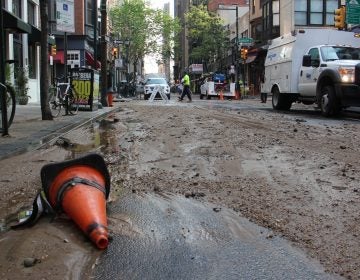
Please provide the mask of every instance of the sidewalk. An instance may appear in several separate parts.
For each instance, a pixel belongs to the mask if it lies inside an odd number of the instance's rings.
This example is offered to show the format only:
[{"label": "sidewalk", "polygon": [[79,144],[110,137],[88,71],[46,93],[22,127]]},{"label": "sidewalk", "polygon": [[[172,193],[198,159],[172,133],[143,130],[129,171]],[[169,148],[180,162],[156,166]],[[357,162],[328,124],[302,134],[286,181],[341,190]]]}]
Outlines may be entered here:
[{"label": "sidewalk", "polygon": [[41,120],[41,109],[39,104],[17,105],[14,120],[9,129],[9,136],[0,136],[0,160],[35,149],[61,135],[75,128],[105,117],[113,112],[120,110],[121,102],[116,102],[113,107],[106,107],[93,111],[79,111],[77,115],[60,116],[51,121],[47,121]]}]

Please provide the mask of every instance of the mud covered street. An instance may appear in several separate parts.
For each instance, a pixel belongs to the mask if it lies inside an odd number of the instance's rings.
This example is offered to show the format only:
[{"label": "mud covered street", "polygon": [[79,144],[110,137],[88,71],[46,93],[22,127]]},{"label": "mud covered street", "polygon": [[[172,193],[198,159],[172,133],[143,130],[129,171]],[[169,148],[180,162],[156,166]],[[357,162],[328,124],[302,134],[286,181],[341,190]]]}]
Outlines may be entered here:
[{"label": "mud covered street", "polygon": [[[360,133],[360,119],[325,119],[312,113],[286,114],[276,113],[270,110],[232,110],[210,106],[211,102],[194,102],[190,104],[135,101],[122,104],[122,110],[94,131],[94,127],[75,130],[64,136],[71,142],[70,146],[49,145],[41,150],[1,161],[1,174],[0,221],[4,224],[23,206],[30,206],[40,183],[39,173],[42,166],[47,163],[71,158],[85,152],[94,151],[103,154],[110,172],[112,183],[109,206],[117,199],[128,194],[171,193],[214,204],[220,209],[224,207],[229,208],[258,225],[269,228],[274,236],[284,237],[323,265],[327,271],[349,279],[360,279],[359,266],[360,262],[359,215],[360,175],[358,162]],[[90,275],[100,253],[83,237],[78,237],[79,233],[66,218],[59,218],[49,225],[49,219],[43,219],[35,227],[21,231],[0,233],[0,245],[2,253],[0,257],[0,275],[2,279],[35,279],[51,279],[63,279],[64,271],[75,270],[67,275],[70,279],[85,278]],[[37,264],[31,268],[23,268],[22,261],[26,256],[36,258]],[[115,223],[109,222],[110,230],[115,230]],[[18,245],[10,246],[13,241]]]}]

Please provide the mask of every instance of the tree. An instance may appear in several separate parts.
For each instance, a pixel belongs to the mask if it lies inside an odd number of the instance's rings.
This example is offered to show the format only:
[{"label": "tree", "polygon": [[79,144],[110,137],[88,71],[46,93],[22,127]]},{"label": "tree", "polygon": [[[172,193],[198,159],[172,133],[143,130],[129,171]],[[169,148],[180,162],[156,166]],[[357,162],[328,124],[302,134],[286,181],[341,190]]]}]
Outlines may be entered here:
[{"label": "tree", "polygon": [[228,32],[224,27],[220,18],[212,13],[208,12],[205,5],[201,5],[197,6],[192,6],[189,11],[185,16],[186,21],[186,25],[188,28],[188,36],[190,47],[190,51],[189,56],[191,61],[195,63],[209,63],[220,62],[229,45]]},{"label": "tree", "polygon": [[177,45],[176,37],[180,31],[180,23],[177,18],[173,18],[167,13],[157,9],[155,18],[158,20],[157,25],[160,26],[160,30],[162,37],[162,43],[160,47],[160,51],[161,61],[164,62],[174,57],[174,52]]},{"label": "tree", "polygon": [[49,77],[48,68],[48,0],[40,0],[40,8],[41,30],[41,34],[40,45],[41,49],[40,58],[40,100],[41,106],[42,120],[51,120],[53,119],[50,108],[48,102]]},{"label": "tree", "polygon": [[115,7],[110,10],[110,17],[114,33],[119,34],[120,38],[129,42],[127,46],[128,59],[133,62],[134,68],[134,72],[136,72],[136,66],[140,60],[147,55],[158,55],[162,57],[170,57],[173,53],[172,49],[174,40],[174,35],[179,29],[179,25],[177,20],[173,19],[162,11],[149,8],[144,0],[125,0],[122,5]]}]

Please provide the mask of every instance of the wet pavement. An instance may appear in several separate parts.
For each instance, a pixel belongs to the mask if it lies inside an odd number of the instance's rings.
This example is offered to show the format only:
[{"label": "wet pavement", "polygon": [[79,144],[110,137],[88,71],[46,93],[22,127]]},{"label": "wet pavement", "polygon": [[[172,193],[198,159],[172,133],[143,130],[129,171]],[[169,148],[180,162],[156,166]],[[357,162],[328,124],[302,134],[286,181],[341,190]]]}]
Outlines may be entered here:
[{"label": "wet pavement", "polygon": [[0,160],[6,158],[38,148],[50,141],[73,129],[93,122],[103,118],[120,109],[122,102],[114,102],[114,107],[106,107],[93,111],[79,111],[77,115],[61,115],[53,120],[49,121],[41,119],[41,109],[39,104],[17,105],[14,120],[9,129],[9,136],[0,136]]},{"label": "wet pavement", "polygon": [[[99,259],[93,273],[94,279],[291,279],[340,279],[326,273],[318,262],[307,257],[305,253],[294,248],[284,238],[275,235],[267,229],[257,226],[230,210],[183,197],[164,194],[148,194],[140,195],[134,194],[110,203],[108,216],[112,239],[109,247]],[[14,122],[9,131],[9,136],[0,138],[0,159],[38,148],[71,130],[83,126],[90,126],[121,108],[121,101],[113,107],[108,107],[91,112],[83,110],[75,116],[62,116],[52,121],[41,121],[40,105],[18,106]],[[82,153],[92,149],[96,142],[89,145],[76,145],[71,148],[75,153]],[[100,136],[94,138],[101,142],[103,138],[97,130],[97,126],[106,126],[105,122],[94,127],[94,133]],[[236,103],[228,101],[230,107]],[[197,100],[190,105],[196,106]],[[171,101],[171,106],[176,102]],[[108,139],[109,135],[103,136]]]},{"label": "wet pavement", "polygon": [[335,276],[326,274],[323,269],[317,262],[306,257],[304,253],[294,248],[284,239],[275,235],[266,228],[260,227],[239,216],[235,212],[193,199],[160,193],[140,195],[134,194],[112,203],[108,214],[112,240],[109,247],[99,259],[94,274],[95,279],[235,279],[287,279],[340,279]]}]

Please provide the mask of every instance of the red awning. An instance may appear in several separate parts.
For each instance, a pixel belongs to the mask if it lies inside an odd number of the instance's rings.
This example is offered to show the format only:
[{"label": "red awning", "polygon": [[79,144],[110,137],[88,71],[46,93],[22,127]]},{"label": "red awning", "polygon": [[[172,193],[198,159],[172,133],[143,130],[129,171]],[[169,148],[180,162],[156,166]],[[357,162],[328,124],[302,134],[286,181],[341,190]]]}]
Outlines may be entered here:
[{"label": "red awning", "polygon": [[[92,53],[86,51],[85,54],[86,64],[94,68],[94,58],[93,54],[90,54]],[[96,61],[96,69],[99,69],[101,67],[101,63],[98,61]]]},{"label": "red awning", "polygon": [[59,50],[57,51],[55,56],[53,56],[53,61],[61,64],[64,64],[64,53],[61,49],[59,52]]}]

